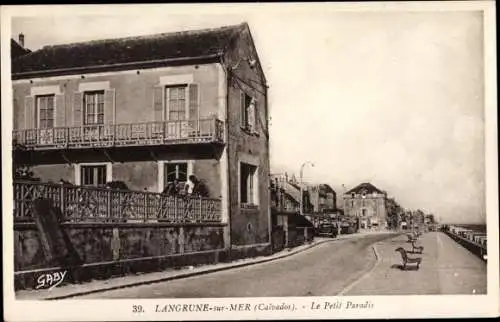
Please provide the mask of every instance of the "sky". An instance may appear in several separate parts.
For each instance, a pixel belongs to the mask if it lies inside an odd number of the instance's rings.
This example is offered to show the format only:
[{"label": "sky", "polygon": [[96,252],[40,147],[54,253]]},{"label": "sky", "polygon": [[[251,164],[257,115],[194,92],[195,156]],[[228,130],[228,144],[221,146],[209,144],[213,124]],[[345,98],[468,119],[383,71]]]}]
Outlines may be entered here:
[{"label": "sky", "polygon": [[211,27],[248,22],[269,84],[271,159],[272,172],[298,174],[301,164],[308,160],[315,164],[304,169],[304,180],[310,183],[328,183],[335,189],[340,201],[343,192],[363,182],[370,182],[396,199],[402,207],[432,212],[441,221],[460,223],[485,223],[485,187],[483,18],[480,11],[344,11],[332,10],[325,5],[292,10],[290,4],[279,7],[249,6],[218,8],[177,10],[176,6],[122,7],[103,7],[97,11],[38,11],[36,17],[17,17],[12,20],[11,33],[14,40],[21,31],[25,36],[26,47],[35,50],[47,45]]}]

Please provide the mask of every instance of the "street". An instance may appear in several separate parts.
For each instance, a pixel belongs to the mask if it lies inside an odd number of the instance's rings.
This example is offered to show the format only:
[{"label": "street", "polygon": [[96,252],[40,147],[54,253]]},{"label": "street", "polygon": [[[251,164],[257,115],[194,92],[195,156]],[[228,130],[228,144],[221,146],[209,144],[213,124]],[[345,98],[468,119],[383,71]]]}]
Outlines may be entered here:
[{"label": "street", "polygon": [[94,298],[192,298],[215,297],[273,297],[296,296],[335,296],[344,288],[359,278],[375,264],[376,260],[374,252],[370,246],[375,243],[396,236],[392,234],[382,234],[380,235],[368,235],[350,239],[343,239],[319,245],[307,251],[285,258],[261,264],[208,274],[200,276],[141,286],[126,288],[83,296],[77,299]]}]

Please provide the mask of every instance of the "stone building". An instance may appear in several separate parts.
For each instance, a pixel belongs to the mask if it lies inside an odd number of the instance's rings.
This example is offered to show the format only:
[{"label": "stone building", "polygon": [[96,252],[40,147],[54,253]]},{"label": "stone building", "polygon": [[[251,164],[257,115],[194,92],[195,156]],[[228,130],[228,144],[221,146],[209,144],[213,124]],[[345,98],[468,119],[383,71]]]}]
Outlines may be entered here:
[{"label": "stone building", "polygon": [[361,183],[361,184],[344,193],[344,211],[346,216],[355,218],[359,218],[359,224],[361,229],[374,229],[374,230],[386,228],[387,222],[387,208],[386,206],[387,194],[370,183]]},{"label": "stone building", "polygon": [[317,185],[311,185],[307,187],[313,208],[313,212],[319,213],[330,212],[335,212],[336,208],[336,194],[334,190],[327,184],[321,184]]},{"label": "stone building", "polygon": [[269,141],[268,123],[267,84],[248,24],[243,24],[218,28],[48,46],[12,60],[13,106],[13,139],[15,164],[30,164],[35,176],[46,182],[63,180],[75,185],[102,186],[111,181],[122,181],[132,190],[162,192],[169,183],[176,181],[182,185],[193,174],[207,185],[210,198],[217,199],[225,229],[225,244],[230,245],[232,255],[254,248],[265,249],[270,242]]}]

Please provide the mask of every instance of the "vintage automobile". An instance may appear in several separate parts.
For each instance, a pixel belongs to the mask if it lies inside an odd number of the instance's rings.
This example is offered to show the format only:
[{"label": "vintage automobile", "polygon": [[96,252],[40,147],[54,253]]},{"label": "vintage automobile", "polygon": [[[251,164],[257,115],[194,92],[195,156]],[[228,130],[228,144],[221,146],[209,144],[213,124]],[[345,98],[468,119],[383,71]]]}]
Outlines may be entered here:
[{"label": "vintage automobile", "polygon": [[316,236],[325,236],[333,238],[337,237],[338,229],[335,223],[320,223],[316,229]]}]

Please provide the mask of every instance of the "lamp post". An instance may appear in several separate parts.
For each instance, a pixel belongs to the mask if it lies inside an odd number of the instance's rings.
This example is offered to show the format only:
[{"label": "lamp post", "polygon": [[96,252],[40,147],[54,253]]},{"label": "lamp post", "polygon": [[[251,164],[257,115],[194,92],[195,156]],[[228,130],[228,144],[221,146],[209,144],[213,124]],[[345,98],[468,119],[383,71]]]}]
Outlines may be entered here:
[{"label": "lamp post", "polygon": [[307,165],[311,165],[311,167],[314,167],[314,165],[312,162],[308,161],[302,164],[300,170],[300,215],[303,215],[303,171],[305,166]]}]

